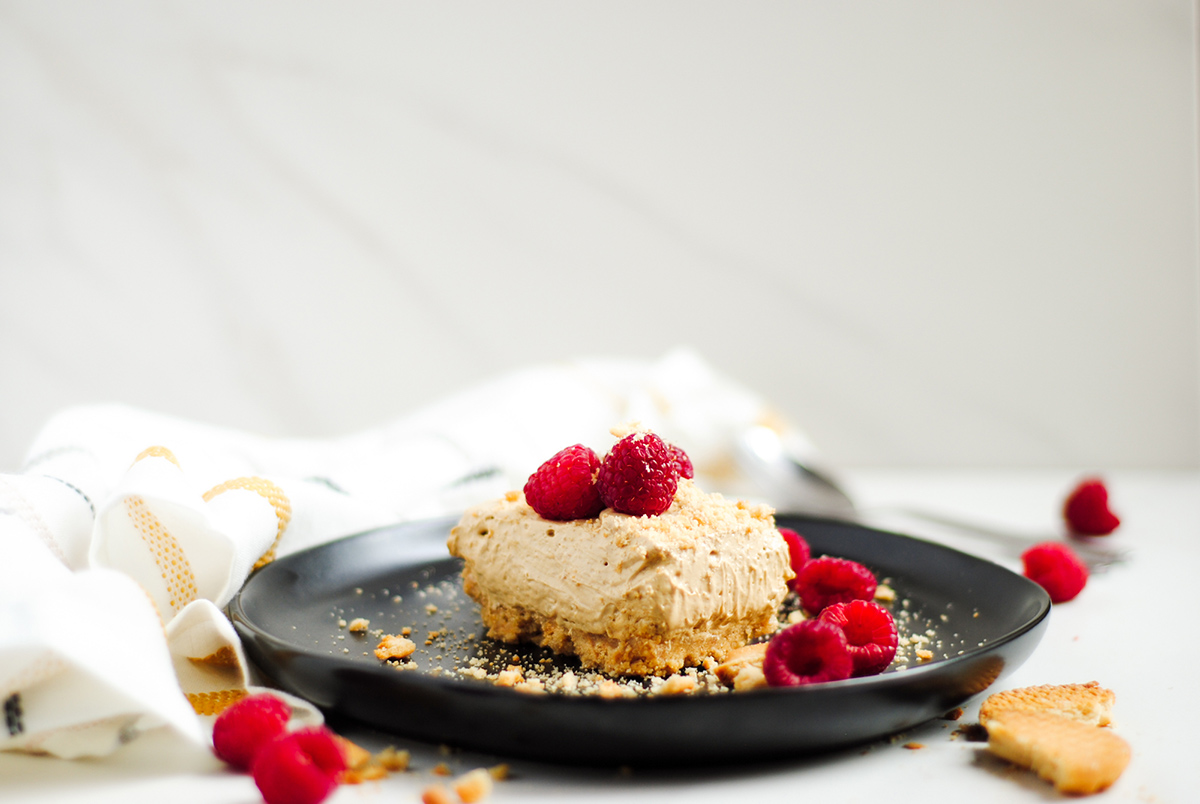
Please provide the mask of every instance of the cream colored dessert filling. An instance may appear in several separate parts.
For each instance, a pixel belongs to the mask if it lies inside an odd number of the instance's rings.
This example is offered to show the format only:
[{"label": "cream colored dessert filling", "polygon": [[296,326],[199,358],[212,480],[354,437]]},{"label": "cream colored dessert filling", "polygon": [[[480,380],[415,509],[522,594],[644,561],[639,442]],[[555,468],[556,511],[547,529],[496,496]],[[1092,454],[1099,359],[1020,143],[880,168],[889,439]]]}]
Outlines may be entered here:
[{"label": "cream colored dessert filling", "polygon": [[[581,636],[594,636],[604,643],[646,639],[683,646],[679,657],[662,660],[675,667],[684,659],[697,660],[694,648],[702,644],[709,654],[729,650],[773,629],[775,612],[787,592],[786,581],[792,577],[786,545],[775,526],[772,509],[733,501],[698,490],[691,480],[681,479],[673,505],[660,516],[637,517],[604,510],[597,519],[556,522],[540,518],[518,493],[469,509],[451,532],[448,542],[450,553],[464,559],[464,588],[483,604],[484,619],[496,637],[541,639],[539,634],[516,633],[529,624],[513,624],[514,616],[567,632],[579,643]],[[646,668],[630,669],[609,663],[609,671],[642,672]],[[585,653],[557,643],[551,646],[569,652]]]}]

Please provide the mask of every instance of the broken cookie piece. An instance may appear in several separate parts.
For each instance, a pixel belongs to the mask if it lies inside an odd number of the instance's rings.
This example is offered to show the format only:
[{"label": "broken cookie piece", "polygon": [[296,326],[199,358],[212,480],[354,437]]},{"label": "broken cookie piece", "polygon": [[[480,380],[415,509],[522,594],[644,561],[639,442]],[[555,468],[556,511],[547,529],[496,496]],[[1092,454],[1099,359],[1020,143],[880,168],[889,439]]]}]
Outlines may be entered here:
[{"label": "broken cookie piece", "polygon": [[987,732],[989,751],[1004,759],[1032,770],[1064,794],[1092,794],[1105,789],[1116,781],[1130,761],[1131,751],[1127,742],[1108,728],[1116,694],[1094,682],[1083,684],[1048,685],[1014,689],[990,695],[980,707],[980,722]]},{"label": "broken cookie piece", "polygon": [[1086,724],[1062,715],[1031,711],[1005,710],[993,715],[988,724],[988,749],[1001,758],[1032,770],[1062,793],[1075,794],[1092,794],[1105,789],[1115,782],[1129,763],[1131,752],[1128,743],[1109,729]]},{"label": "broken cookie piece", "polygon": [[717,666],[714,672],[722,682],[738,691],[768,686],[762,668],[767,646],[765,643],[753,643],[731,651],[726,660]]},{"label": "broken cookie piece", "polygon": [[991,695],[981,705],[979,716],[980,724],[987,727],[989,720],[999,712],[1006,710],[1030,711],[1057,714],[1092,726],[1105,726],[1111,724],[1111,710],[1116,698],[1113,691],[1100,686],[1098,682],[1092,681],[1082,684],[1044,685],[1013,689]]}]

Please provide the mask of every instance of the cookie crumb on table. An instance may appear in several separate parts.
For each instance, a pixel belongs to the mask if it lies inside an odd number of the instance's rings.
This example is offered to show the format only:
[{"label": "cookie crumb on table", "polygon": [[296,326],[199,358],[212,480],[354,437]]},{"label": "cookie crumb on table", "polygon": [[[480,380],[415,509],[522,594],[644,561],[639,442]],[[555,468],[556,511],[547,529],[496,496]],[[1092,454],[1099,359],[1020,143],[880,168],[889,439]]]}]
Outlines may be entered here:
[{"label": "cookie crumb on table", "polygon": [[336,740],[345,758],[346,768],[342,773],[339,780],[343,784],[360,784],[364,782],[386,778],[390,773],[407,770],[410,756],[409,751],[396,749],[390,746],[373,755],[348,739],[338,736]]},{"label": "cookie crumb on table", "polygon": [[970,723],[958,726],[951,734],[951,739],[956,739],[960,736],[969,742],[987,742],[987,732],[980,724]]},{"label": "cookie crumb on table", "polygon": [[464,804],[472,804],[485,798],[491,793],[493,785],[493,778],[485,768],[477,768],[468,772],[454,781],[452,787]]},{"label": "cookie crumb on table", "polygon": [[441,785],[434,785],[427,788],[422,792],[421,797],[422,804],[457,804],[455,799],[447,788]]},{"label": "cookie crumb on table", "polygon": [[408,749],[399,750],[392,746],[388,746],[376,755],[376,760],[387,770],[391,772],[403,771],[408,769],[411,759],[411,755]]}]

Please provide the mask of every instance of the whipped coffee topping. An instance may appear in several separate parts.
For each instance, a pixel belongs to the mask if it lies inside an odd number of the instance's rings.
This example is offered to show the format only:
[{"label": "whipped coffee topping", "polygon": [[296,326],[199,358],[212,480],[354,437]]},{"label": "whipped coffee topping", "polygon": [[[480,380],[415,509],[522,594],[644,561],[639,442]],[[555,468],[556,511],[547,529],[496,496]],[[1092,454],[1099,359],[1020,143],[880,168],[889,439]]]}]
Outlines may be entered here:
[{"label": "whipped coffee topping", "polygon": [[556,522],[541,519],[518,493],[468,509],[447,540],[450,553],[465,559],[479,587],[492,603],[522,608],[563,621],[587,632],[617,638],[657,635],[745,620],[775,609],[787,594],[786,581],[792,577],[786,543],[777,531],[770,507],[750,505],[699,491],[691,480],[681,479],[672,507],[659,516],[637,517],[604,510],[597,519]]}]

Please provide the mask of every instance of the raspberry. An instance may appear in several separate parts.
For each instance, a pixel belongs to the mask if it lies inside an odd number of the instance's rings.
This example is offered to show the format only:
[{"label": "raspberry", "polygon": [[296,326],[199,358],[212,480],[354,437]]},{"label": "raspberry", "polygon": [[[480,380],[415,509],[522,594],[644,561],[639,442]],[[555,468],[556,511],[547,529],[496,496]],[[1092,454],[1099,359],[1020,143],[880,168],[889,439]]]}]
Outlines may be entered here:
[{"label": "raspberry", "polygon": [[291,707],[280,698],[267,694],[258,694],[244,698],[225,709],[214,722],[212,737],[215,754],[222,760],[243,770],[250,768],[256,754],[262,746],[284,733],[291,714]]},{"label": "raspberry", "polygon": [[253,778],[267,804],[319,804],[337,787],[339,775],[345,770],[345,759],[331,732],[323,727],[309,727],[280,737],[262,747],[252,766]]},{"label": "raspberry", "polygon": [[1108,492],[1102,480],[1098,478],[1088,478],[1081,481],[1066,498],[1063,509],[1063,514],[1070,532],[1081,535],[1109,535],[1120,525],[1120,520],[1108,507]]},{"label": "raspberry", "polygon": [[672,459],[681,478],[693,479],[695,474],[693,465],[689,457],[684,450],[672,444],[666,444]]},{"label": "raspberry", "polygon": [[816,614],[828,606],[857,599],[870,600],[874,597],[877,583],[873,573],[863,565],[847,559],[830,557],[823,557],[810,560],[804,564],[794,580],[794,586],[803,606],[809,613]]},{"label": "raspberry", "polygon": [[637,432],[624,437],[614,445],[602,462],[598,476],[600,494],[604,504],[617,512],[636,516],[659,515],[670,507],[677,489],[679,473],[666,444],[658,435],[646,432]]},{"label": "raspberry", "polygon": [[794,592],[797,588],[797,578],[801,569],[809,560],[811,556],[811,550],[805,539],[795,530],[781,526],[778,530],[788,546],[790,565],[793,573],[797,576],[788,581],[788,585]]},{"label": "raspberry", "polygon": [[544,519],[559,521],[593,518],[597,516],[603,508],[596,480],[601,461],[592,449],[579,444],[562,449],[540,466],[529,478],[524,487],[525,501]]},{"label": "raspberry", "polygon": [[1031,547],[1022,554],[1022,560],[1024,567],[1024,575],[1042,586],[1050,596],[1053,603],[1066,602],[1076,597],[1086,584],[1088,579],[1088,569],[1070,547],[1059,542],[1047,542]]},{"label": "raspberry", "polygon": [[768,644],[763,663],[763,672],[770,686],[797,686],[849,678],[853,665],[845,634],[836,625],[817,619],[800,621],[780,632]]},{"label": "raspberry", "polygon": [[853,666],[852,675],[856,677],[877,674],[887,668],[894,658],[898,644],[898,634],[893,617],[887,609],[872,601],[856,600],[845,603],[836,603],[825,608],[817,619],[839,626],[845,634]]}]

